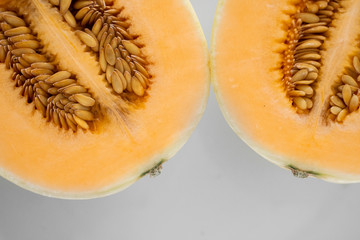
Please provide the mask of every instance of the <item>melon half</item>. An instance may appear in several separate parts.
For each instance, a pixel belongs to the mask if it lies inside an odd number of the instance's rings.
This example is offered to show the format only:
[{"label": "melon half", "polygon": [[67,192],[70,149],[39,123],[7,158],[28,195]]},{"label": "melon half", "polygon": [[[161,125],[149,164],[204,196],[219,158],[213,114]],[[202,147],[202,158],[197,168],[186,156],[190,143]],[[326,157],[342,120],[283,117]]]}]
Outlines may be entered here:
[{"label": "melon half", "polygon": [[168,160],[183,146],[202,116],[208,97],[210,81],[207,44],[197,18],[188,0],[72,0],[0,0],[0,85],[0,107],[2,115],[0,122],[0,175],[14,183],[33,192],[52,197],[72,199],[81,199],[105,196],[122,190],[145,175],[158,173],[162,163]]},{"label": "melon half", "polygon": [[338,183],[360,182],[360,115],[359,111],[360,85],[360,40],[360,1],[354,0],[221,0],[218,6],[212,37],[211,55],[213,84],[217,98],[226,119],[237,134],[258,153],[275,164],[291,170],[298,177],[311,176]]}]

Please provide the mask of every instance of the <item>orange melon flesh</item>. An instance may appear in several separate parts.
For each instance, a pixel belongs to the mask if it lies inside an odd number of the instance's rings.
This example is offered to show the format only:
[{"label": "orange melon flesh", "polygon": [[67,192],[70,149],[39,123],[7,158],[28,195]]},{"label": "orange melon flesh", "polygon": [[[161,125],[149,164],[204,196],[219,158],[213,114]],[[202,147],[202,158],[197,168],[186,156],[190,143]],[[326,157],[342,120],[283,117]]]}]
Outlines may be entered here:
[{"label": "orange melon flesh", "polygon": [[[118,110],[110,109],[107,113],[107,122],[103,123],[99,131],[94,133],[79,131],[75,134],[70,131],[64,131],[45,122],[41,115],[19,95],[19,90],[14,88],[10,76],[12,71],[8,70],[1,64],[0,108],[3,116],[0,120],[0,175],[27,189],[48,196],[64,198],[90,198],[108,195],[123,189],[144,175],[151,169],[172,157],[186,141],[197,124],[204,110],[209,92],[209,79],[207,45],[195,14],[188,0],[138,0],[134,1],[115,1],[114,7],[124,7],[123,14],[129,16],[132,24],[131,31],[140,35],[139,40],[146,44],[143,50],[151,63],[149,70],[152,76],[152,84],[145,102],[140,106],[133,109],[124,117],[115,114]],[[60,15],[44,15],[48,3],[41,0],[32,0],[33,12],[29,12],[35,24],[34,29],[57,58],[61,66],[79,75],[80,81],[98,92],[102,105],[111,106],[110,101],[106,103],[106,86],[98,79],[104,79],[99,73],[99,67],[91,55],[84,52],[85,47],[81,43],[62,21],[57,21]],[[54,25],[46,26],[51,21]],[[51,38],[51,33],[58,36]]]},{"label": "orange melon flesh", "polygon": [[337,28],[330,31],[331,39],[324,44],[328,51],[324,52],[324,64],[322,68],[322,77],[316,90],[314,107],[309,114],[299,114],[295,111],[286,95],[282,81],[283,74],[281,70],[282,60],[281,54],[284,50],[287,34],[285,26],[290,23],[290,15],[296,13],[295,5],[301,1],[277,0],[254,1],[240,0],[223,0],[219,2],[213,33],[212,46],[212,71],[213,83],[217,98],[225,117],[236,133],[256,151],[264,157],[282,167],[295,169],[326,180],[336,182],[360,182],[360,163],[359,159],[360,151],[360,119],[358,111],[349,115],[343,123],[335,123],[325,124],[324,117],[322,111],[331,92],[331,83],[335,81],[349,62],[349,57],[357,51],[356,40],[360,29],[356,24],[359,19],[360,7],[358,1],[346,1],[345,5],[349,10],[344,12],[337,21]]}]

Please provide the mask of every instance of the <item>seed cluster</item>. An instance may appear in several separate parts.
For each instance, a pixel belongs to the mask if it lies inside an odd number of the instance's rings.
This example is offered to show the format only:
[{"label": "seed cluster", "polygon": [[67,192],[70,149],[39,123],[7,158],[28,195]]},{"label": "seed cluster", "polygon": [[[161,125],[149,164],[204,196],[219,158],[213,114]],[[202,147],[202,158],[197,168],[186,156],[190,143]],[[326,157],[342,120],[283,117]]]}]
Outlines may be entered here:
[{"label": "seed cluster", "polygon": [[283,67],[284,75],[284,82],[286,86],[288,94],[297,108],[298,112],[303,112],[312,109],[313,105],[314,88],[319,76],[319,70],[321,66],[321,57],[320,49],[326,39],[325,35],[333,18],[334,14],[341,6],[338,0],[307,1],[293,17],[286,42],[287,48],[284,54],[285,59]]},{"label": "seed cluster", "polygon": [[140,97],[144,96],[146,90],[149,86],[151,77],[146,68],[148,64],[139,46],[135,41],[136,37],[131,35],[128,31],[130,24],[127,20],[119,16],[121,10],[112,8],[111,6],[107,6],[104,0],[79,0],[75,1],[69,0],[48,0],[51,4],[58,7],[66,22],[75,29],[77,34],[81,41],[97,54],[101,70],[105,75],[107,81],[116,93],[120,94],[124,92],[133,93]]},{"label": "seed cluster", "polygon": [[21,95],[25,97],[29,103],[34,103],[36,109],[40,112],[47,121],[51,121],[56,125],[66,130],[71,129],[76,132],[79,127],[83,129],[89,129],[93,124],[94,118],[94,113],[93,109],[96,104],[95,100],[91,95],[86,88],[77,83],[76,79],[69,71],[62,71],[50,61],[48,56],[42,52],[42,45],[23,19],[14,12],[10,11],[0,11],[0,62],[5,64],[7,68],[14,71],[12,77],[15,82],[16,87],[21,88]]},{"label": "seed cluster", "polygon": [[348,70],[347,74],[343,74],[341,77],[341,81],[335,88],[336,94],[330,97],[330,110],[329,108],[330,113],[329,115],[330,119],[335,120],[338,122],[343,122],[346,116],[350,113],[356,111],[359,107],[359,101],[360,93],[359,89],[360,83],[360,61],[358,56],[354,56],[352,60],[352,68]]}]

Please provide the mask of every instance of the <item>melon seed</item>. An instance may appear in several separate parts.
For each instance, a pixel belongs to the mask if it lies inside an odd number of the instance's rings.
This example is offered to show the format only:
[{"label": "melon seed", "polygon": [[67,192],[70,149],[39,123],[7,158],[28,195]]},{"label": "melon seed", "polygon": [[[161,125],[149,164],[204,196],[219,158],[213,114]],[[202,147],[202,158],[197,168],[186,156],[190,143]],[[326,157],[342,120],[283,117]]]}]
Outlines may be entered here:
[{"label": "melon seed", "polygon": [[124,87],[120,78],[117,72],[115,71],[113,71],[111,78],[112,86],[115,92],[119,94],[123,93]]},{"label": "melon seed", "polygon": [[87,96],[83,94],[75,94],[74,96],[75,100],[84,106],[91,107],[95,105],[95,100],[91,97]]},{"label": "melon seed", "polygon": [[342,92],[343,98],[344,101],[346,105],[349,105],[351,97],[352,97],[352,89],[351,91],[350,85],[346,84],[343,88]]},{"label": "melon seed", "polygon": [[97,39],[93,38],[90,34],[87,33],[82,31],[78,31],[76,32],[82,42],[86,44],[88,47],[92,48],[98,46],[98,42]]},{"label": "melon seed", "polygon": [[306,110],[308,105],[304,98],[300,97],[295,97],[294,100],[294,102],[298,108],[302,110]]},{"label": "melon seed", "polygon": [[311,13],[300,13],[296,16],[304,22],[307,23],[314,23],[319,22],[320,18],[315,14]]},{"label": "melon seed", "polygon": [[357,109],[359,106],[359,97],[357,95],[353,95],[350,101],[349,106],[349,111],[352,112],[356,110],[357,110]]},{"label": "melon seed", "polygon": [[308,75],[309,71],[306,69],[302,69],[300,70],[293,76],[292,77],[292,81],[294,82],[299,81],[305,79]]},{"label": "melon seed", "polygon": [[56,73],[50,77],[46,80],[47,83],[51,83],[52,84],[59,81],[70,78],[71,77],[71,73],[67,71],[60,71]]},{"label": "melon seed", "polygon": [[341,79],[344,84],[347,84],[355,87],[359,87],[358,86],[357,82],[350,76],[348,75],[343,75]]},{"label": "melon seed", "polygon": [[74,28],[77,26],[76,20],[75,18],[70,11],[66,11],[65,15],[64,13],[64,18],[69,25]]},{"label": "melon seed", "polygon": [[24,26],[19,26],[21,27],[12,28],[8,30],[4,31],[4,35],[7,37],[9,37],[23,34],[27,34],[31,33],[31,31],[28,27]]},{"label": "melon seed", "polygon": [[108,64],[109,64],[113,66],[114,66],[116,61],[114,49],[112,48],[110,44],[107,44],[105,47],[105,58]]},{"label": "melon seed", "polygon": [[20,18],[14,15],[10,15],[4,14],[3,17],[7,23],[13,26],[14,27],[22,27],[26,26],[25,22]]},{"label": "melon seed", "polygon": [[140,49],[133,43],[127,40],[123,40],[122,43],[126,50],[131,54],[136,55],[140,55],[141,53]]},{"label": "melon seed", "polygon": [[65,14],[68,10],[71,4],[72,0],[60,0],[59,5],[60,3],[60,12],[61,14]]},{"label": "melon seed", "polygon": [[359,75],[360,73],[360,61],[358,57],[356,56],[354,56],[353,60],[353,64],[354,68]]},{"label": "melon seed", "polygon": [[330,99],[332,103],[341,108],[345,108],[346,106],[341,99],[342,98],[340,98],[337,96],[331,96]]},{"label": "melon seed", "polygon": [[92,113],[88,111],[84,110],[76,110],[75,113],[75,115],[85,121],[90,121],[94,120],[94,117]]},{"label": "melon seed", "polygon": [[89,124],[88,126],[87,122],[80,118],[75,115],[73,115],[73,117],[75,121],[78,125],[84,129],[89,129]]},{"label": "melon seed", "polygon": [[348,114],[348,110],[347,109],[343,109],[337,116],[336,120],[339,122],[343,122],[345,118]]},{"label": "melon seed", "polygon": [[330,108],[330,112],[335,115],[338,115],[342,110],[343,109],[337,106],[334,106]]}]

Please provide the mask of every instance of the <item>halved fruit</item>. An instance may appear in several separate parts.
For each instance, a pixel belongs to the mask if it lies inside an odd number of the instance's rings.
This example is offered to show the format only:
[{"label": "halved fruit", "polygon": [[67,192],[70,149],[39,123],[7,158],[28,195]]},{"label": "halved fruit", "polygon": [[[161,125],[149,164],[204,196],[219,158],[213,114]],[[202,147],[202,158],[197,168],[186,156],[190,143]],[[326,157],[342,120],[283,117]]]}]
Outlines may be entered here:
[{"label": "halved fruit", "polygon": [[261,155],[280,166],[292,170],[295,175],[301,177],[312,176],[335,182],[360,182],[360,115],[359,110],[360,58],[360,0],[256,0],[252,1],[242,0],[223,0],[219,2],[212,40],[212,70],[213,82],[218,101],[227,120],[237,134]]},{"label": "halved fruit", "polygon": [[0,121],[0,175],[29,190],[48,196],[63,198],[92,198],[107,195],[123,189],[147,173],[156,174],[162,163],[172,157],[186,141],[198,122],[206,105],[209,89],[208,56],[206,42],[189,0],[113,0],[0,0],[0,84],[0,109],[2,117]]}]

